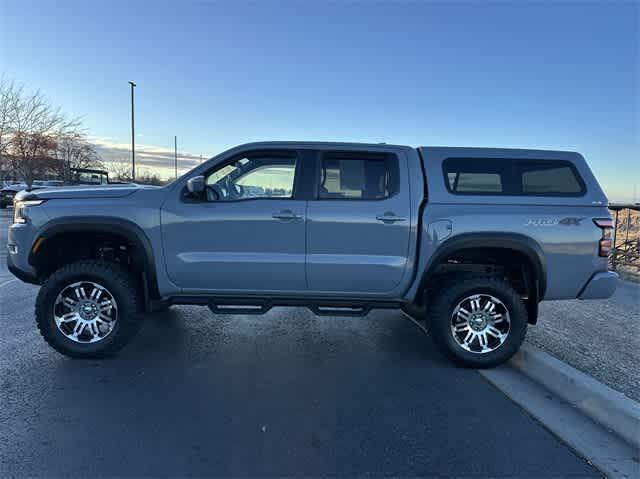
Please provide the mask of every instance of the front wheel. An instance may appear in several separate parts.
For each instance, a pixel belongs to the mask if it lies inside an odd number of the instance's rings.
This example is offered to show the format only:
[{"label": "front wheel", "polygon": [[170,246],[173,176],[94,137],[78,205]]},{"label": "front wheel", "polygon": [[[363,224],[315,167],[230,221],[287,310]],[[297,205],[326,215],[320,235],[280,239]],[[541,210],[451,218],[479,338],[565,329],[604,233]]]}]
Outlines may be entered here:
[{"label": "front wheel", "polygon": [[496,366],[510,359],[520,347],[525,337],[528,320],[526,308],[522,299],[507,280],[497,277],[480,275],[464,274],[447,279],[441,287],[434,291],[429,299],[429,309],[430,333],[437,347],[450,359],[465,366],[483,368]]},{"label": "front wheel", "polygon": [[139,329],[141,322],[141,296],[139,286],[130,273],[120,265],[103,261],[83,260],[64,266],[52,274],[42,286],[36,300],[35,316],[39,331],[49,345],[64,355],[81,358],[93,358],[111,355],[126,345]]}]

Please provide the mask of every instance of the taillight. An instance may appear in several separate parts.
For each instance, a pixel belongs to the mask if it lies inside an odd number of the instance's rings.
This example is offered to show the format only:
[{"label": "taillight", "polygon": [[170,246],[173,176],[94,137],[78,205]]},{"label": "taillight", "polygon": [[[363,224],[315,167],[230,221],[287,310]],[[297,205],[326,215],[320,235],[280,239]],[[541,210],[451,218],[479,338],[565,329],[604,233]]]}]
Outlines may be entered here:
[{"label": "taillight", "polygon": [[613,221],[609,218],[597,218],[592,220],[598,227],[602,229],[602,236],[599,242],[599,256],[604,257],[608,257],[611,253],[613,244],[612,243]]}]

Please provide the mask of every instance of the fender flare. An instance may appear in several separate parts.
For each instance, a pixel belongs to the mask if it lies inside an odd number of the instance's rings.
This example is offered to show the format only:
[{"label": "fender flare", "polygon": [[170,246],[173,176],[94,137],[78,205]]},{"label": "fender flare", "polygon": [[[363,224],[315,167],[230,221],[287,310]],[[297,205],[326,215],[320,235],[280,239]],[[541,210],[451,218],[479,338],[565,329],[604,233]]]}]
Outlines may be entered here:
[{"label": "fender flare", "polygon": [[546,278],[547,274],[543,251],[539,244],[535,240],[528,236],[516,233],[497,233],[463,233],[452,237],[441,244],[430,257],[421,279],[419,291],[423,290],[429,277],[435,270],[441,261],[456,251],[474,248],[489,248],[514,250],[525,255],[528,259],[533,268],[534,280],[535,284],[532,285],[536,298],[535,304],[543,299],[546,291]]},{"label": "fender flare", "polygon": [[[149,294],[154,297],[159,297],[158,285],[152,243],[142,229],[133,222],[121,218],[104,216],[79,216],[57,218],[46,223],[40,230],[36,236],[37,240],[41,238],[45,241],[49,238],[65,233],[82,233],[86,232],[115,234],[125,238],[140,252],[144,277]],[[34,266],[35,257],[31,249],[28,259],[29,263]]]}]

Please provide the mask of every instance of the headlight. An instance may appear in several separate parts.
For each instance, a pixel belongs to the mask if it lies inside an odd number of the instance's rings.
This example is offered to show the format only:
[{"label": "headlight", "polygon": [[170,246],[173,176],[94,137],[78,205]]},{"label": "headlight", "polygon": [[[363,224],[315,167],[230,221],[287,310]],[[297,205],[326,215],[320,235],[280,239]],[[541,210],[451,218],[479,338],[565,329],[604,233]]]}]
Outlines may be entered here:
[{"label": "headlight", "polygon": [[14,223],[26,223],[28,219],[28,208],[32,206],[37,206],[42,204],[45,200],[26,200],[24,201],[18,201],[14,202]]}]

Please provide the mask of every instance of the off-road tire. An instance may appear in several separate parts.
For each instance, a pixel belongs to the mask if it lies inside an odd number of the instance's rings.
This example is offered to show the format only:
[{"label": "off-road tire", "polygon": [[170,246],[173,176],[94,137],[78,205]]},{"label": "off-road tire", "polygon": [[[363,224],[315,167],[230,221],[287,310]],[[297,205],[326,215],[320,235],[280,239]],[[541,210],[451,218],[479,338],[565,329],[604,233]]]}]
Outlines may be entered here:
[{"label": "off-road tire", "polygon": [[[427,316],[430,334],[437,348],[447,357],[454,362],[465,367],[480,368],[488,368],[496,366],[508,360],[517,352],[525,338],[528,322],[527,310],[521,297],[507,280],[497,276],[467,273],[446,276],[440,286],[431,292],[428,298],[428,312]],[[451,329],[451,319],[455,306],[465,298],[475,294],[487,294],[493,296],[501,301],[507,309],[510,317],[510,330],[504,342],[493,351],[484,353],[476,353],[465,350],[454,338]]]},{"label": "off-road tire", "polygon": [[[73,358],[99,358],[113,355],[128,343],[140,329],[142,323],[143,299],[140,285],[128,271],[116,263],[97,260],[81,260],[62,267],[49,276],[40,289],[35,303],[35,315],[38,328],[45,341],[53,348],[60,353]],[[94,343],[77,343],[66,337],[58,328],[55,322],[53,309],[56,298],[65,287],[79,281],[92,281],[102,285],[108,289],[116,301],[118,308],[118,319],[112,331],[104,338]]]}]

